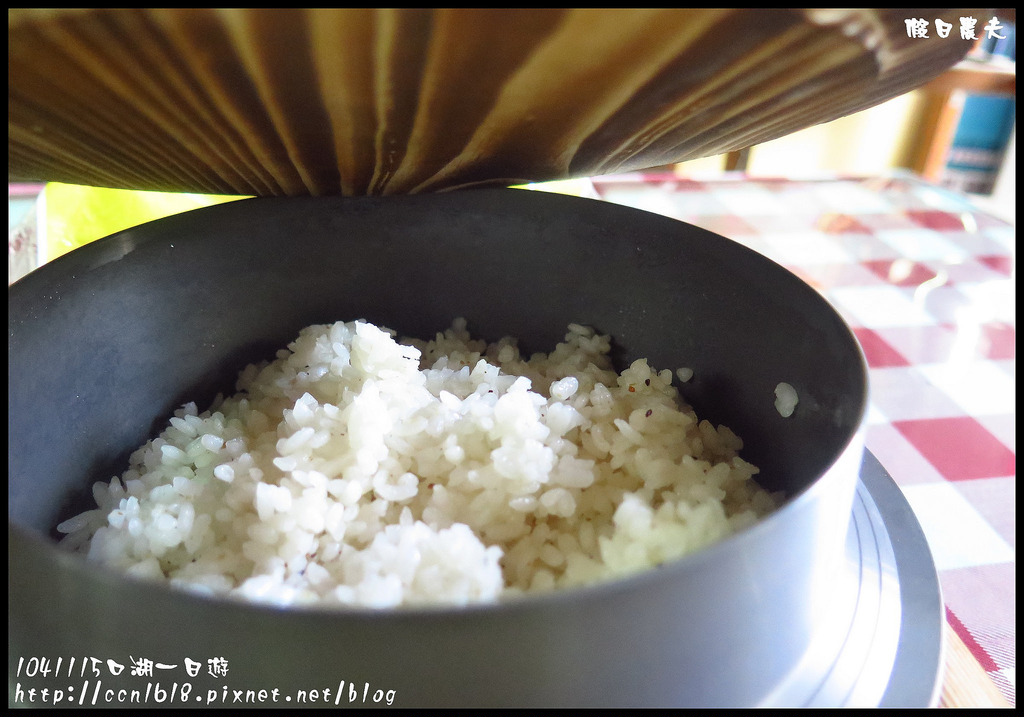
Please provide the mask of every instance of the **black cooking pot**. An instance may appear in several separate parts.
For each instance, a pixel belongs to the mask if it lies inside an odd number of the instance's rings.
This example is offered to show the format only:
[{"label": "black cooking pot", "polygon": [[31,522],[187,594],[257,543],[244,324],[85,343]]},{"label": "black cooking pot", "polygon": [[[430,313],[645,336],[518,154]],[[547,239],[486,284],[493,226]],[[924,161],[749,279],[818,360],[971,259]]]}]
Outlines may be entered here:
[{"label": "black cooking pot", "polygon": [[[866,369],[857,341],[832,308],[810,287],[776,264],[732,241],[675,220],[594,200],[514,189],[479,189],[424,197],[247,199],[158,220],[97,241],[44,266],[9,288],[9,372],[9,684],[11,691],[52,686],[69,703],[107,705],[134,696],[150,705],[217,705],[305,706],[314,694],[321,706],[592,706],[746,706],[766,704],[794,674],[833,598],[862,452],[861,429],[866,406]],[[692,367],[693,379],[678,387],[700,416],[733,429],[746,442],[742,456],[761,468],[760,484],[788,495],[783,507],[764,521],[716,545],[640,576],[571,591],[467,608],[420,608],[397,611],[267,607],[206,598],[116,574],[56,548],[54,525],[87,506],[90,483],[123,473],[129,456],[184,402],[209,403],[218,392],[232,392],[238,368],[271,357],[308,324],[363,318],[411,336],[430,337],[461,315],[482,338],[518,337],[525,352],[552,349],[573,321],[612,335],[621,365],[645,356],[656,369]],[[774,389],[783,380],[796,388],[800,404],[788,419],[776,411]],[[163,665],[148,675],[139,659]],[[50,675],[37,671],[49,659]]]}]

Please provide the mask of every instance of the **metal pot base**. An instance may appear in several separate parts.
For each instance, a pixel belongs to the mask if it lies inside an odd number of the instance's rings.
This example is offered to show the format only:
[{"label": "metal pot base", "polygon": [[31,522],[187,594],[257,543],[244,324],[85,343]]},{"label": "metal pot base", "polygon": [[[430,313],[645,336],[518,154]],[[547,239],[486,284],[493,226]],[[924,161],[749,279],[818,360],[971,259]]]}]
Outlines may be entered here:
[{"label": "metal pot base", "polygon": [[923,532],[900,489],[874,456],[866,451],[854,501],[846,551],[847,568],[837,586],[829,614],[801,665],[760,707],[932,707],[937,703],[942,663],[943,604],[935,566]]}]

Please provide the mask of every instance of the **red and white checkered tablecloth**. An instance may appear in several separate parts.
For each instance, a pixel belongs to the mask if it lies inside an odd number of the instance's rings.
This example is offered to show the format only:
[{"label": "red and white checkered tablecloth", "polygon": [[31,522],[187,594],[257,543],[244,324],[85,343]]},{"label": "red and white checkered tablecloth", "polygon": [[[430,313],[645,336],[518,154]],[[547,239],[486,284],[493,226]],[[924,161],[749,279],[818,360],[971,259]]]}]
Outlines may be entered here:
[{"label": "red and white checkered tablecloth", "polygon": [[841,177],[801,180],[732,176],[704,181],[680,178],[670,172],[602,177],[592,180],[597,195],[604,200],[664,214],[726,236],[764,254],[793,271],[822,293],[848,322],[862,344],[869,365],[871,398],[865,444],[903,490],[923,529],[936,564],[949,623],[1010,703],[1015,704],[1015,226],[977,209],[968,198],[902,173],[886,178]]}]

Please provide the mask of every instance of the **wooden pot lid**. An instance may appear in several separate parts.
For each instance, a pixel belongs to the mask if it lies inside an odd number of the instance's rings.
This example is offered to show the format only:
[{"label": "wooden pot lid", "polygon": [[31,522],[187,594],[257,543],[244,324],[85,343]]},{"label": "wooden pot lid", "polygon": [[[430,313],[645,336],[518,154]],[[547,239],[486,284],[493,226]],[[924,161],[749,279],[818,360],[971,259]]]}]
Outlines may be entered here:
[{"label": "wooden pot lid", "polygon": [[[364,195],[420,193],[481,185],[505,185],[637,170],[741,149],[870,107],[927,82],[963,58],[973,43],[959,36],[959,18],[969,10],[791,9],[18,9],[9,11],[9,181],[53,181],[133,189],[251,195]],[[927,20],[927,37],[911,36],[907,20]],[[949,36],[939,37],[935,22],[951,24]]]}]

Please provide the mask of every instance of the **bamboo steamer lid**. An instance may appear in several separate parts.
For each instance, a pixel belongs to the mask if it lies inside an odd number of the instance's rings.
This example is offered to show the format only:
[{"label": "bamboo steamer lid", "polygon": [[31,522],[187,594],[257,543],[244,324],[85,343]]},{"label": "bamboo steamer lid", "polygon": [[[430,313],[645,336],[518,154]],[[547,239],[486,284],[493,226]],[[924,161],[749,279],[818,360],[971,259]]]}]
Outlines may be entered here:
[{"label": "bamboo steamer lid", "polygon": [[[507,185],[636,170],[738,150],[870,107],[924,84],[963,58],[973,43],[959,37],[959,19],[966,9],[13,9],[9,11],[9,181],[51,181],[130,189],[246,195],[386,195],[430,192],[482,185]],[[926,19],[929,37],[912,36],[907,20]],[[954,28],[944,39],[935,29],[937,19]]]}]

